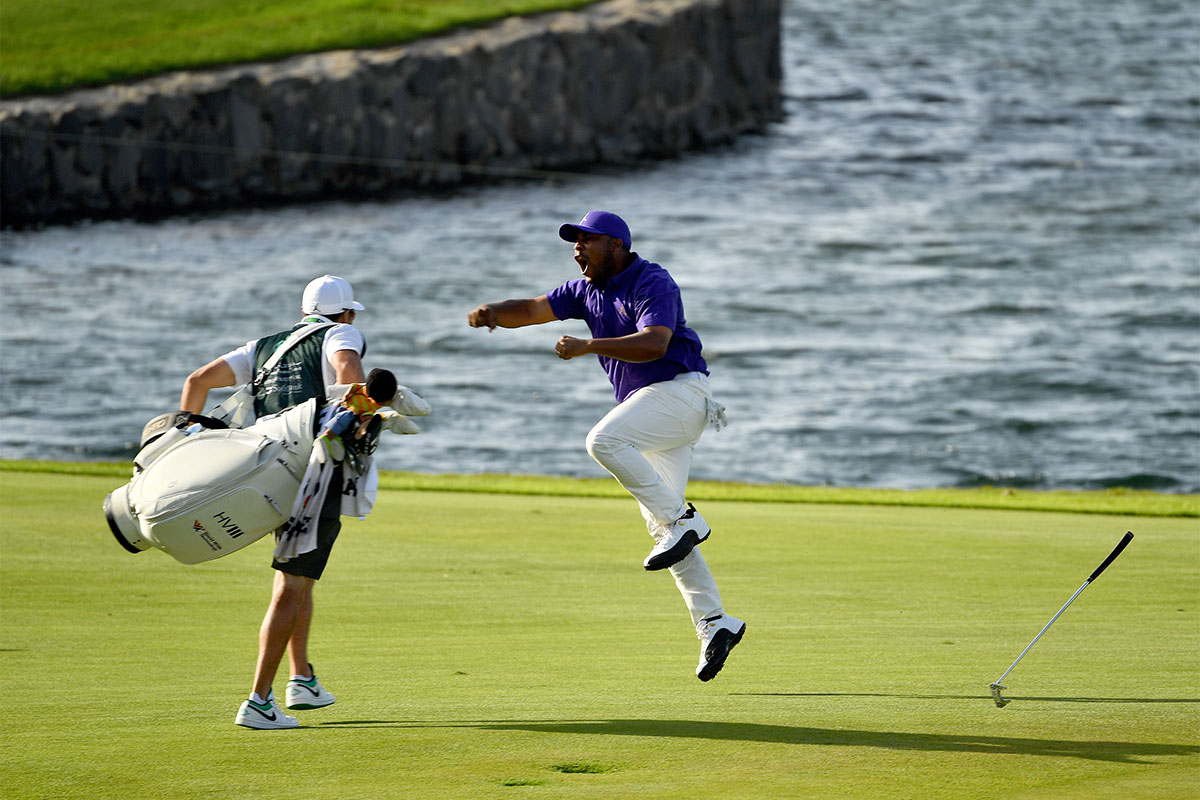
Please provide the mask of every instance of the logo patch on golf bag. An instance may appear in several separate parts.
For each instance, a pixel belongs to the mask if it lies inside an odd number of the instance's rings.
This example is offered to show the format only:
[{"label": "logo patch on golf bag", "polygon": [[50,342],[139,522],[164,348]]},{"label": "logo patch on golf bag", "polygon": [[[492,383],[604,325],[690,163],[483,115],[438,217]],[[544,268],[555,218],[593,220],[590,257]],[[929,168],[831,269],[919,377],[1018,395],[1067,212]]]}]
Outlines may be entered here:
[{"label": "logo patch on golf bag", "polygon": [[213,515],[230,538],[235,539],[244,534],[246,532],[240,527],[222,510]]}]

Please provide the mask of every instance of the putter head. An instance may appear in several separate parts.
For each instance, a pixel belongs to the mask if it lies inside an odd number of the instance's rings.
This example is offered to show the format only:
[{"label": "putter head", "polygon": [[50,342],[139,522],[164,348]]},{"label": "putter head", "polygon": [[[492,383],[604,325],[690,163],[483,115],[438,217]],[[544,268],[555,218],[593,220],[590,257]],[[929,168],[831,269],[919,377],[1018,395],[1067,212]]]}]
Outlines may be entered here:
[{"label": "putter head", "polygon": [[991,692],[997,707],[1002,708],[1010,702],[1010,699],[1004,698],[1002,695],[1002,690],[1006,688],[1004,685],[997,683],[992,683],[990,686]]}]

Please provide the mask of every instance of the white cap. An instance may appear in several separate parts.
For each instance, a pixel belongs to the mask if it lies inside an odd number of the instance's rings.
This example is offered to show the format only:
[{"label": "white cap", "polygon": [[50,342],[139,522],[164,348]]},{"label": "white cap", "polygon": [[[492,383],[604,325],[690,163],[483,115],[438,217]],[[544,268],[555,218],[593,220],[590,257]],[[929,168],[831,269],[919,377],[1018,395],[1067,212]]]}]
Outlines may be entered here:
[{"label": "white cap", "polygon": [[323,275],[309,283],[305,288],[302,299],[302,312],[306,314],[313,313],[331,317],[348,310],[362,311],[366,307],[354,300],[352,287],[344,278],[330,275]]}]

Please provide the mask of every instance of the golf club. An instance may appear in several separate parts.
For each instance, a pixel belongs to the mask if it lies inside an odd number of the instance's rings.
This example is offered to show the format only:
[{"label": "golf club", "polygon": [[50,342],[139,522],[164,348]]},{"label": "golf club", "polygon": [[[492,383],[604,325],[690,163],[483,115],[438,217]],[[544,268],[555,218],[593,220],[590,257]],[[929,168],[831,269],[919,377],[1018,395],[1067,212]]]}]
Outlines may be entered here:
[{"label": "golf club", "polygon": [[1012,701],[1002,696],[1002,691],[1006,688],[1002,682],[1017,664],[1082,591],[1104,571],[1117,557],[1125,548],[1134,537],[1133,532],[1127,532],[1114,549],[1092,573],[1026,647],[1008,669],[990,686],[991,692],[997,706],[1002,708]]}]

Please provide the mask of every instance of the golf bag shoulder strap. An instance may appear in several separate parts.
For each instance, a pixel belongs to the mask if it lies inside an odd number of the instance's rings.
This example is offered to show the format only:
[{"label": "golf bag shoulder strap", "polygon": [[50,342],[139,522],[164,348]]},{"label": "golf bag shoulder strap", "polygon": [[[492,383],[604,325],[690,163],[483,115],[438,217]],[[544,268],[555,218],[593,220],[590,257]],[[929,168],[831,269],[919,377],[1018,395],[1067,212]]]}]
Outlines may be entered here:
[{"label": "golf bag shoulder strap", "polygon": [[333,322],[315,322],[296,329],[281,343],[253,377],[250,383],[251,389],[251,394],[257,394],[257,389],[288,352],[305,339],[319,331],[330,328],[337,324]]}]

